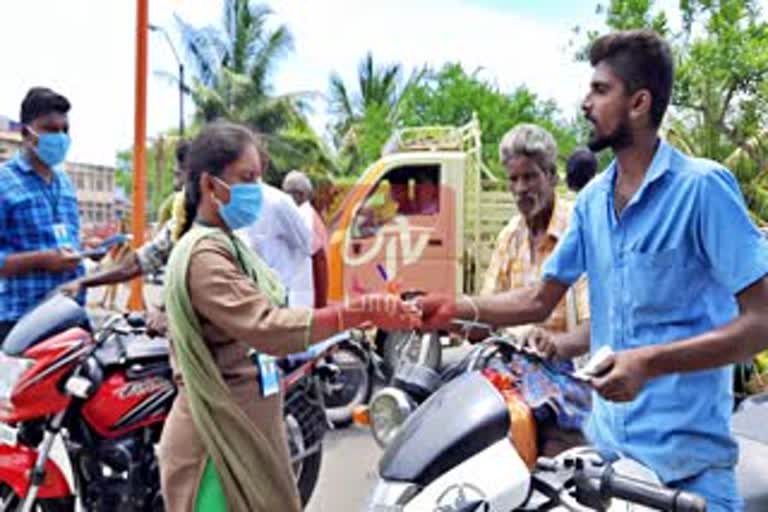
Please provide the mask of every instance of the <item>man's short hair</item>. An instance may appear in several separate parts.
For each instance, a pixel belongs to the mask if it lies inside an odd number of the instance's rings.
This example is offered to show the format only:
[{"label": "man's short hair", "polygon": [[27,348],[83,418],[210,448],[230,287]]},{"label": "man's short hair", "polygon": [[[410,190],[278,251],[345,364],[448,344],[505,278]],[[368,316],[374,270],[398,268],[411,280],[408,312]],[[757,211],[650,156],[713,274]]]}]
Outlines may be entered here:
[{"label": "man's short hair", "polygon": [[296,170],[291,170],[285,177],[283,181],[282,188],[285,189],[288,184],[294,184],[298,185],[301,190],[306,193],[311,195],[313,190],[312,184],[308,177],[303,172]]},{"label": "man's short hair", "polygon": [[48,88],[42,87],[34,87],[28,91],[21,105],[20,120],[22,124],[28,124],[40,117],[53,113],[67,114],[71,107],[70,103],[67,98]]},{"label": "man's short hair", "polygon": [[650,91],[652,99],[651,108],[651,120],[655,127],[660,125],[669,104],[674,78],[674,62],[670,47],[662,37],[652,30],[644,29],[617,32],[605,35],[594,41],[589,52],[589,59],[592,66],[596,66],[601,62],[605,62],[618,77],[624,82],[627,94],[633,94],[639,90],[646,89]]},{"label": "man's short hair", "polygon": [[499,155],[502,165],[506,165],[509,160],[515,157],[524,156],[533,159],[540,168],[546,173],[556,175],[557,145],[554,138],[549,131],[537,125],[524,123],[514,127],[503,136],[499,146]]},{"label": "man's short hair", "polygon": [[580,191],[595,175],[597,170],[598,162],[594,153],[587,148],[581,148],[575,149],[568,159],[566,165],[566,182],[568,187],[574,191]]},{"label": "man's short hair", "polygon": [[175,153],[176,161],[179,167],[184,167],[185,163],[186,156],[189,148],[189,142],[184,139],[180,139],[176,146]]}]

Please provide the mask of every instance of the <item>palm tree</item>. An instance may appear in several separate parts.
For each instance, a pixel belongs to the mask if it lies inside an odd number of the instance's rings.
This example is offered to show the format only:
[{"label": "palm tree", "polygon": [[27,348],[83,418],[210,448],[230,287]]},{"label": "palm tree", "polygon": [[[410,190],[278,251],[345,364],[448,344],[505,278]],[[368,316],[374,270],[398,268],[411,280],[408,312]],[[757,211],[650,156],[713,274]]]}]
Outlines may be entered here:
[{"label": "palm tree", "polygon": [[[187,59],[194,71],[192,97],[197,107],[197,120],[202,123],[222,118],[246,124],[265,137],[276,162],[301,163],[300,155],[306,153],[306,145],[314,143],[309,159],[313,162],[321,161],[329,166],[326,172],[333,170],[332,160],[316,134],[307,134],[311,129],[304,114],[308,93],[273,95],[272,74],[278,61],[293,49],[293,37],[284,25],[269,30],[266,25],[273,12],[268,6],[245,0],[224,0],[221,27],[209,26],[197,28],[176,16]],[[275,182],[287,169],[273,169],[268,178]]]},{"label": "palm tree", "polygon": [[[267,6],[253,3],[248,0],[225,0],[223,5],[222,28],[211,26],[196,28],[176,15],[187,59],[195,72],[193,98],[198,106],[198,113],[202,120],[207,121],[223,116],[244,121],[271,117],[261,110],[282,109],[281,101],[269,101],[271,92],[271,74],[278,60],[293,49],[293,39],[287,28],[282,25],[273,30],[266,29],[266,24],[273,11]],[[240,108],[249,105],[251,111],[246,114]],[[268,125],[264,128],[275,128]]]},{"label": "palm tree", "polygon": [[330,128],[334,138],[334,142],[342,155],[346,155],[348,162],[347,169],[355,168],[376,156],[372,151],[364,147],[363,139],[374,139],[366,141],[373,146],[373,151],[377,152],[386,138],[398,120],[400,103],[406,92],[425,75],[426,69],[414,69],[408,78],[404,81],[402,65],[397,63],[376,67],[372,53],[368,52],[358,65],[358,90],[354,93],[350,92],[340,75],[333,73],[330,78],[329,108],[333,121]]}]

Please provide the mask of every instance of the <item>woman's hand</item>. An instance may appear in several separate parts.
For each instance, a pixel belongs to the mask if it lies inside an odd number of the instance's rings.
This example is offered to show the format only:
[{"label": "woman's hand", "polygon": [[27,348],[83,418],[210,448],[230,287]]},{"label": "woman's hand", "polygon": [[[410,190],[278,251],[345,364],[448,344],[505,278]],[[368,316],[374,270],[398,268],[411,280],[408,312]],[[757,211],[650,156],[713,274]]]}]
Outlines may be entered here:
[{"label": "woman's hand", "polygon": [[387,294],[368,294],[353,300],[344,307],[344,316],[352,322],[345,322],[346,327],[356,327],[362,324],[369,323],[385,330],[400,330],[421,328],[421,310],[413,303],[404,301],[395,295]]}]

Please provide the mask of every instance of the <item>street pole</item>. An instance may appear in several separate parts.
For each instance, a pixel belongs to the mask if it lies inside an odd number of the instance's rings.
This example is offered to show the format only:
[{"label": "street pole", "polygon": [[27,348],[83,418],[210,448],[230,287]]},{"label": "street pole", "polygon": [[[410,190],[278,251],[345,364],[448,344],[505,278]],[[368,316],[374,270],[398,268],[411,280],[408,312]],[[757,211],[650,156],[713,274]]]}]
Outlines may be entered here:
[{"label": "street pole", "polygon": [[[133,177],[133,210],[132,215],[133,249],[137,249],[143,245],[145,226],[146,188],[146,115],[147,93],[147,61],[148,47],[147,43],[148,25],[148,0],[136,0],[137,9],[135,79],[135,109],[134,126]],[[143,310],[143,301],[142,278],[132,280],[128,308],[133,311]]]}]

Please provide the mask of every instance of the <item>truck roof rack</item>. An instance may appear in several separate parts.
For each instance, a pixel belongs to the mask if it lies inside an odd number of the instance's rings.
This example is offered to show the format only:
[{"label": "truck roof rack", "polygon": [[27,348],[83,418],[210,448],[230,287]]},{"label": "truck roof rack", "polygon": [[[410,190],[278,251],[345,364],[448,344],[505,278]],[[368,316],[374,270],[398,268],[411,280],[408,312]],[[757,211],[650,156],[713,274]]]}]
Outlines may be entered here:
[{"label": "truck roof rack", "polygon": [[482,145],[480,124],[476,113],[473,112],[472,119],[467,123],[461,126],[441,126],[407,127],[396,130],[384,145],[382,151],[382,156],[396,153],[430,151],[458,151],[467,153],[476,160],[484,176],[492,181],[498,180],[489,169],[483,164],[481,149]]},{"label": "truck roof rack", "polygon": [[480,126],[475,114],[472,120],[463,126],[425,126],[400,128],[393,133],[382,149],[382,154],[386,155],[398,152],[437,151],[468,151],[480,137]]}]

